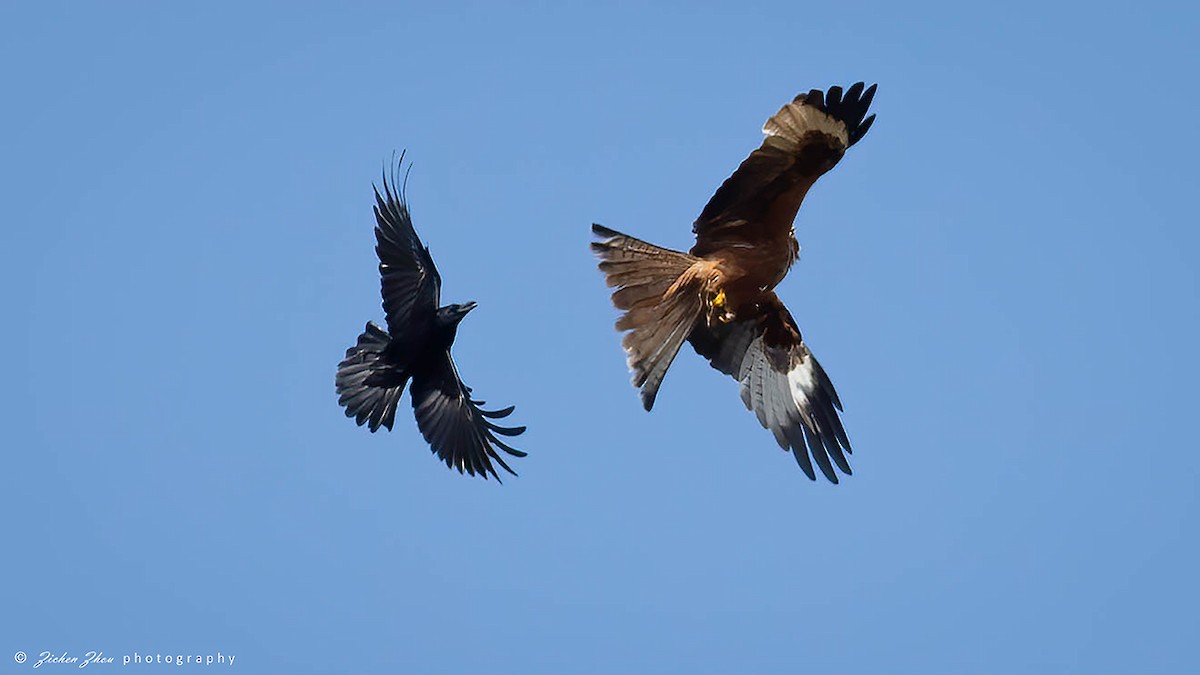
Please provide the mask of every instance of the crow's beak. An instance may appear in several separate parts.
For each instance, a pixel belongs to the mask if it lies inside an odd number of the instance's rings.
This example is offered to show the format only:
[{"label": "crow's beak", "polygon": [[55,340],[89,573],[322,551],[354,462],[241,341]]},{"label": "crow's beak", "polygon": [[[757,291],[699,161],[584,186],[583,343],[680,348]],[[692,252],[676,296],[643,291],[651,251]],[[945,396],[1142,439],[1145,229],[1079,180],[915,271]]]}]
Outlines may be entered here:
[{"label": "crow's beak", "polygon": [[460,311],[465,314],[477,307],[477,303],[474,301],[470,301],[463,304]]}]

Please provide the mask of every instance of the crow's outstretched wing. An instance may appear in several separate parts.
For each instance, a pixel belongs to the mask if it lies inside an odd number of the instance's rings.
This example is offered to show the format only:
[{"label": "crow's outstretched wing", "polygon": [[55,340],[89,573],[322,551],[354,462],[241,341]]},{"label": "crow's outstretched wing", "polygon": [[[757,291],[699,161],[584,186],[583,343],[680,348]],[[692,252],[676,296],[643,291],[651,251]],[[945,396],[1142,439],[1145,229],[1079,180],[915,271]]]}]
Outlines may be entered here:
[{"label": "crow's outstretched wing", "polygon": [[866,87],[860,81],[843,92],[841,87],[830,87],[827,92],[815,90],[799,95],[766,122],[762,131],[767,135],[761,146],[752,152],[714,194],[692,227],[697,239],[691,254],[703,257],[723,249],[778,244],[789,233],[799,207],[809,189],[820,176],[835,166],[847,149],[861,139],[874,121],[874,115],[865,117],[877,86]]},{"label": "crow's outstretched wing", "polygon": [[758,316],[729,324],[720,324],[710,327],[701,323],[688,338],[699,354],[710,360],[711,366],[739,380],[742,400],[756,415],[760,423],[772,432],[780,447],[791,452],[808,478],[816,480],[810,456],[829,481],[839,482],[833,465],[849,476],[851,470],[845,455],[852,451],[840,419],[841,403],[829,378],[802,340],[794,320],[784,305],[772,293],[770,302],[760,303]]},{"label": "crow's outstretched wing", "polygon": [[410,214],[401,189],[397,193],[396,175],[389,181],[386,172],[383,178],[383,195],[375,188],[376,204],[374,208],[377,222],[375,230],[382,286],[383,305],[390,334],[394,337],[404,334],[406,326],[417,320],[431,320],[440,303],[441,279],[427,248],[420,241],[413,227]]},{"label": "crow's outstretched wing", "polygon": [[517,436],[525,431],[525,427],[501,427],[490,420],[505,418],[514,410],[512,406],[501,410],[489,411],[483,409],[484,402],[470,399],[471,389],[461,381],[449,351],[444,351],[436,363],[419,375],[414,376],[410,389],[415,416],[420,430],[434,452],[450,467],[474,476],[478,474],[486,478],[489,473],[499,481],[493,461],[511,474],[516,475],[496,451],[497,447],[512,456],[524,457],[526,453],[515,449],[500,441],[497,436]]}]

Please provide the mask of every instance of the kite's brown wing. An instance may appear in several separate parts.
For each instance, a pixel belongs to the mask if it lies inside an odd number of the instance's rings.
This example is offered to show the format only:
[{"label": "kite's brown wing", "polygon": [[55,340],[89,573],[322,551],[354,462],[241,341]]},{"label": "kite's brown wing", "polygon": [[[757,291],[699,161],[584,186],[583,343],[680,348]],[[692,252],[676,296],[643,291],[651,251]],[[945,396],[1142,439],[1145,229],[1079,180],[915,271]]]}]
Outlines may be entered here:
[{"label": "kite's brown wing", "polygon": [[834,465],[848,476],[852,473],[845,455],[852,451],[839,416],[841,404],[829,378],[803,341],[793,318],[778,298],[771,294],[769,301],[761,303],[758,316],[729,324],[720,324],[710,327],[702,323],[693,330],[689,340],[697,352],[711,361],[711,366],[739,380],[742,400],[756,415],[760,423],[772,432],[781,448],[792,451],[797,462],[808,477],[815,480],[811,457],[828,480],[838,483]]},{"label": "kite's brown wing", "polygon": [[481,408],[484,402],[471,399],[471,389],[462,382],[449,352],[445,350],[432,365],[413,377],[410,392],[418,427],[434,452],[451,468],[485,478],[490,474],[499,481],[493,461],[511,474],[516,475],[496,451],[497,447],[512,456],[523,457],[527,454],[513,448],[497,438],[497,434],[510,437],[519,435],[525,431],[525,427],[504,427],[490,421],[507,417],[513,410],[513,406],[492,412]]},{"label": "kite's brown wing", "polygon": [[874,121],[874,115],[865,117],[877,86],[866,87],[860,81],[843,92],[841,87],[832,87],[826,92],[815,90],[799,95],[767,121],[763,128],[766,139],[717,190],[693,225],[697,241],[690,254],[705,256],[722,249],[761,245],[779,241],[789,233],[801,202],[812,184],[838,162],[848,148],[861,139]]}]

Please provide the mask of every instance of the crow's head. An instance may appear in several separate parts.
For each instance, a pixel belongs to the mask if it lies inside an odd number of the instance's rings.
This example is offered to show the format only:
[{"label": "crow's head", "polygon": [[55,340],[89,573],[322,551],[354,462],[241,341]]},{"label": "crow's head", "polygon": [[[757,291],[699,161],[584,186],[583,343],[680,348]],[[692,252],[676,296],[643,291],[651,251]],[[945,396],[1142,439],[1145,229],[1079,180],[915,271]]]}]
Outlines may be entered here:
[{"label": "crow's head", "polygon": [[472,301],[462,304],[452,304],[439,308],[438,313],[438,319],[443,323],[449,325],[456,325],[473,309],[477,306],[476,302]]}]

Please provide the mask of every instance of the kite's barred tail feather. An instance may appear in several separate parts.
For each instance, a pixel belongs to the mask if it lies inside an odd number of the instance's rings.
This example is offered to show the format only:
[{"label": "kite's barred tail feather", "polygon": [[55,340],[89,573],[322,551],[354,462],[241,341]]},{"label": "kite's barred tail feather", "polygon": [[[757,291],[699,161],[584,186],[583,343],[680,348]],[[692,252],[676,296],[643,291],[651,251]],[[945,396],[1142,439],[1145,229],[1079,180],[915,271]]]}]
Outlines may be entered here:
[{"label": "kite's barred tail feather", "polygon": [[598,266],[605,273],[608,286],[616,288],[612,296],[613,304],[624,313],[616,324],[618,330],[629,331],[622,340],[633,375],[633,384],[640,389],[644,409],[651,409],[665,373],[702,312],[702,289],[698,278],[680,279],[700,260],[687,254],[663,248],[598,225],[593,225],[593,233],[604,240],[591,243],[592,250],[602,259]]}]

